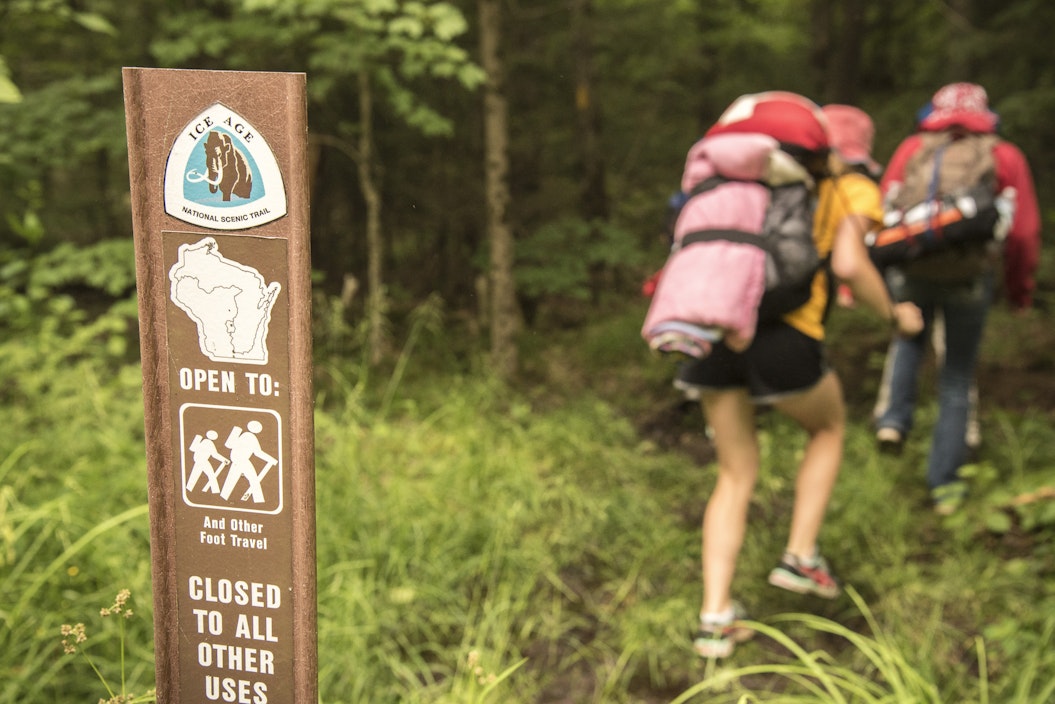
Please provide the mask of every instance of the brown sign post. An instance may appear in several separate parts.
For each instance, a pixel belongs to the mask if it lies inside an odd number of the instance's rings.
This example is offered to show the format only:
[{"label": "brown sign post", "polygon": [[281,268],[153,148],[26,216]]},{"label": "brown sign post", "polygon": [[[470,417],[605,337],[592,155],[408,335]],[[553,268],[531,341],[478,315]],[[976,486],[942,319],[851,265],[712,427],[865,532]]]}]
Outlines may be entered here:
[{"label": "brown sign post", "polygon": [[314,473],[306,95],[304,74],[126,68],[123,72],[140,319],[152,553],[157,695],[161,704],[223,702],[242,704],[291,704],[317,701],[317,668]]}]

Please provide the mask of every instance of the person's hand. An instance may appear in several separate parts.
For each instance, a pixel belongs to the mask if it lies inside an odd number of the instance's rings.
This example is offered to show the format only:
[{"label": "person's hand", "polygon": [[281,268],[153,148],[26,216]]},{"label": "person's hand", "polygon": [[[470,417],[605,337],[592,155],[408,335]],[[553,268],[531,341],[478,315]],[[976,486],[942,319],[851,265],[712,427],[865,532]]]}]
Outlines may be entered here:
[{"label": "person's hand", "polygon": [[924,324],[921,308],[910,302],[902,302],[896,303],[893,307],[894,328],[899,335],[905,337],[912,337],[922,332]]},{"label": "person's hand", "polygon": [[856,304],[854,295],[850,287],[845,284],[841,284],[837,287],[836,296],[836,301],[839,306],[843,308],[853,308]]}]

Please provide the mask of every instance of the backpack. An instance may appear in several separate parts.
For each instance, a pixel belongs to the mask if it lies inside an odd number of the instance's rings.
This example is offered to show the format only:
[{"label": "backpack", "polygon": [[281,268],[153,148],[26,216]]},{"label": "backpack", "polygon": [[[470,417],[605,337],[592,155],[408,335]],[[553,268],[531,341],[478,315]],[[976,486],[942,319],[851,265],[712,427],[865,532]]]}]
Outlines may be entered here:
[{"label": "backpack", "polygon": [[991,243],[998,242],[1005,236],[1013,203],[1007,196],[997,196],[996,166],[993,151],[1000,138],[990,134],[957,134],[948,131],[920,133],[920,148],[907,161],[903,181],[892,193],[887,205],[882,229],[869,234],[866,240],[873,262],[880,268],[903,264],[910,273],[930,278],[950,279],[970,278],[989,266]]},{"label": "backpack", "polygon": [[801,163],[791,156],[774,137],[756,133],[726,133],[703,137],[689,150],[682,182],[683,202],[674,222],[672,248],[657,282],[641,333],[652,350],[663,353],[679,353],[698,358],[706,356],[715,342],[724,338],[730,346],[747,347],[759,323],[772,321],[808,302],[814,276],[823,264],[813,240],[814,189],[812,177]]}]

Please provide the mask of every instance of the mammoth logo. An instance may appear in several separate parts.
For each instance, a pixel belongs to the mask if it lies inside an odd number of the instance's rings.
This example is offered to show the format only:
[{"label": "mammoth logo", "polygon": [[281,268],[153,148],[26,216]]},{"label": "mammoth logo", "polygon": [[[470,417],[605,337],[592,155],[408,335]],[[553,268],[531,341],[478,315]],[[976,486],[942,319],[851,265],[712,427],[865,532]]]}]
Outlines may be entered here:
[{"label": "mammoth logo", "polygon": [[196,170],[189,171],[186,176],[187,181],[193,183],[206,182],[211,193],[221,192],[223,202],[230,201],[232,194],[244,199],[250,198],[252,192],[253,178],[249,163],[244,153],[235,145],[231,136],[218,130],[210,130],[204,144],[206,156],[206,174],[201,174]]},{"label": "mammoth logo", "polygon": [[261,132],[242,116],[217,102],[206,109],[185,126],[177,137],[169,154],[164,187],[166,213],[187,223],[218,230],[235,230],[248,229],[273,221],[286,215],[286,198],[282,175],[274,155]]}]

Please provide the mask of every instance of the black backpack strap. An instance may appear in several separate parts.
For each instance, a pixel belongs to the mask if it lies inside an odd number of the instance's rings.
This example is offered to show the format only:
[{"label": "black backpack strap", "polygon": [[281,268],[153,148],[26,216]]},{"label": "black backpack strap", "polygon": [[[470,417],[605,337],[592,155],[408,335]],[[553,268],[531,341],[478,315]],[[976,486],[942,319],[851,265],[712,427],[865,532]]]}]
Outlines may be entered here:
[{"label": "black backpack strap", "polygon": [[761,180],[745,179],[735,179],[726,177],[719,175],[715,175],[705,179],[692,188],[687,194],[688,198],[712,190],[723,184],[732,182],[749,183],[755,183],[771,189],[774,187]]},{"label": "black backpack strap", "polygon": [[731,180],[721,176],[716,175],[705,179],[694,186],[687,194],[688,198],[714,189],[721,185]]},{"label": "black backpack strap", "polygon": [[758,234],[734,229],[708,229],[686,233],[680,240],[679,247],[683,247],[697,243],[716,241],[728,241],[743,244],[749,244],[767,250],[765,239]]},{"label": "black backpack strap", "polygon": [[[678,243],[677,248],[681,248],[691,244],[721,240],[752,245],[770,252],[767,240],[758,234],[734,229],[716,229],[693,231],[685,234]],[[732,182],[749,183],[755,183],[772,191],[798,184],[788,184],[780,186],[772,186],[759,180],[732,179],[716,175],[703,180],[689,192],[685,204],[694,196],[714,189],[723,184]]]}]

